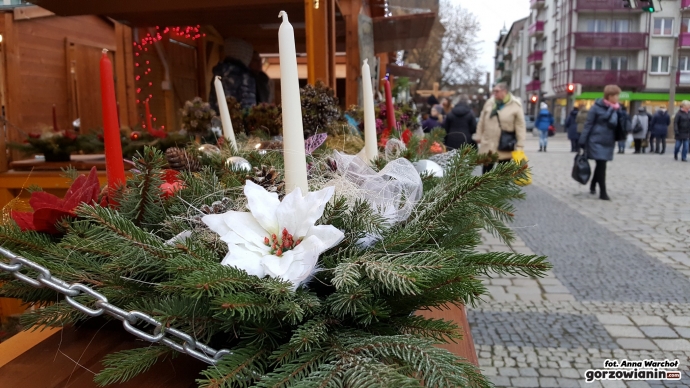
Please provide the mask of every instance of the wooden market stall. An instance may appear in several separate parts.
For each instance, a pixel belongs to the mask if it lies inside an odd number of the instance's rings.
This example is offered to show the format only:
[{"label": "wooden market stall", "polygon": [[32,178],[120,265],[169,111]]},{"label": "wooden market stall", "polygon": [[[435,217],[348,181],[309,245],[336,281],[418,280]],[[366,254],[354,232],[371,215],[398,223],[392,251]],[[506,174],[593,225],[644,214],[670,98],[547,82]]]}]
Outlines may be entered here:
[{"label": "wooden market stall", "polygon": [[[100,92],[97,62],[103,48],[110,50],[114,62],[120,123],[124,128],[135,128],[144,124],[144,101],[148,100],[156,127],[173,131],[178,125],[178,111],[185,101],[197,96],[208,97],[212,76],[212,68],[223,56],[223,40],[231,35],[246,40],[261,54],[278,53],[278,11],[286,10],[295,29],[297,53],[304,53],[299,62],[306,62],[308,82],[322,81],[335,89],[337,85],[336,77],[345,77],[344,92],[346,106],[357,104],[361,86],[361,51],[380,58],[379,79],[387,72],[389,52],[423,47],[436,15],[432,13],[391,17],[384,14],[385,0],[374,0],[368,3],[362,0],[129,0],[107,1],[79,0],[34,0],[38,6],[17,8],[4,14],[0,21],[0,32],[3,36],[0,59],[0,93],[6,114],[8,140],[20,140],[20,129],[29,129],[51,123],[51,106],[56,105],[59,126],[67,128],[75,118],[80,118],[84,132],[100,128]],[[0,158],[0,202],[3,207],[31,184],[59,191],[67,188],[67,180],[58,177],[58,171],[8,171],[9,162],[21,158],[13,151],[8,161],[3,152]],[[35,357],[55,349],[55,336],[38,340],[29,333],[24,333],[13,358],[0,363],[20,371]],[[468,329],[464,308],[452,308],[444,311],[434,310],[423,315],[455,320]],[[454,352],[477,362],[471,337],[467,329],[465,339],[460,343],[447,346]],[[265,68],[275,72],[279,63],[266,58]],[[10,381],[3,378],[2,367],[0,371],[0,387]],[[74,346],[80,340],[70,331]]]}]

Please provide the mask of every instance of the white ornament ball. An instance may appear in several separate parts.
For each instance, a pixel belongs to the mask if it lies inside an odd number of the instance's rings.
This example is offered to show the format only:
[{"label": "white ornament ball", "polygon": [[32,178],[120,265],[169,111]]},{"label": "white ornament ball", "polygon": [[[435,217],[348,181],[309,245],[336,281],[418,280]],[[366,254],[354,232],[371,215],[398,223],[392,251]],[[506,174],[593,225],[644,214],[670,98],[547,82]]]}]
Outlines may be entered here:
[{"label": "white ornament ball", "polygon": [[221,152],[220,148],[214,145],[210,144],[204,144],[198,147],[198,151],[202,153],[207,156],[219,155]]},{"label": "white ornament ball", "polygon": [[414,163],[416,170],[420,173],[425,173],[430,174],[435,177],[443,177],[444,172],[442,167],[438,164],[430,160],[421,160]]},{"label": "white ornament ball", "polygon": [[234,156],[229,158],[226,160],[226,166],[232,168],[236,170],[244,170],[248,172],[251,171],[252,167],[250,163],[245,159],[241,157],[238,156]]}]

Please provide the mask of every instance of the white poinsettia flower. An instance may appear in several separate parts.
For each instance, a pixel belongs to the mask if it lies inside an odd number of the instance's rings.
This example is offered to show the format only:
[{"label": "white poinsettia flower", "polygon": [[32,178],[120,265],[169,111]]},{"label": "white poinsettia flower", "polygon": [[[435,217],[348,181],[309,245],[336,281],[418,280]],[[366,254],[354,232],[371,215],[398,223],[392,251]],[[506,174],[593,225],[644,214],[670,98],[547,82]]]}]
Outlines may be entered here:
[{"label": "white poinsettia flower", "polygon": [[222,261],[223,265],[236,267],[261,278],[268,276],[292,282],[295,289],[313,275],[320,254],[341,242],[345,234],[331,225],[314,225],[322,215],[326,205],[334,194],[333,186],[319,191],[307,193],[304,197],[299,188],[286,195],[281,203],[277,194],[269,192],[251,181],[247,181],[244,191],[248,201],[249,212],[230,211],[222,214],[204,216],[202,220],[211,230],[219,234],[222,240],[228,244],[229,252]]}]

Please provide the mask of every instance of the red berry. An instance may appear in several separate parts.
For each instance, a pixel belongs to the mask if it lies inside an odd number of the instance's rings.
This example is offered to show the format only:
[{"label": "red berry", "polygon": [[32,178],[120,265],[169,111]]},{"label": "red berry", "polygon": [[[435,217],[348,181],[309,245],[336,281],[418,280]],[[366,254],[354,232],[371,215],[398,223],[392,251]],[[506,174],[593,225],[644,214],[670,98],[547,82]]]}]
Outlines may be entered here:
[{"label": "red berry", "polygon": [[276,256],[282,256],[283,252],[282,249],[278,249],[276,253]]},{"label": "red berry", "polygon": [[270,245],[270,241],[267,236],[266,238],[265,236],[264,243],[266,245]]}]

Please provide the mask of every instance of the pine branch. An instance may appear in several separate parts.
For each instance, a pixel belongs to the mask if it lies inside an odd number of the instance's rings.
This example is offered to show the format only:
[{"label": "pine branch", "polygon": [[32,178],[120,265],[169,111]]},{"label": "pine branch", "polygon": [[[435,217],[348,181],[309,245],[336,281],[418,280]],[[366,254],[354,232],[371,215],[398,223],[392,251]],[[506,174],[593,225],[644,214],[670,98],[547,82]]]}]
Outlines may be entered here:
[{"label": "pine branch", "polygon": [[197,380],[200,388],[243,388],[252,386],[255,380],[265,374],[267,361],[267,351],[258,347],[250,347],[234,349],[231,354],[224,357],[216,366],[212,366],[201,373],[206,378]]},{"label": "pine branch", "polygon": [[123,383],[147,371],[162,358],[165,359],[169,356],[175,357],[175,352],[167,346],[151,345],[151,346],[121,351],[107,355],[103,361],[105,368],[94,377],[94,382],[100,386],[104,386],[117,383]]},{"label": "pine branch", "polygon": [[146,146],[142,154],[140,154],[133,160],[137,169],[141,172],[136,174],[128,182],[127,187],[119,200],[121,213],[136,225],[141,226],[153,231],[158,229],[165,216],[161,206],[162,194],[160,187],[163,182],[161,177],[162,169],[167,163],[164,154],[156,148]]},{"label": "pine branch", "polygon": [[552,265],[546,261],[546,257],[542,256],[518,254],[519,253],[497,252],[486,253],[469,255],[462,258],[466,265],[476,266],[479,274],[488,275],[492,272],[499,274],[507,274],[517,276],[542,277],[544,273],[552,268]]}]

